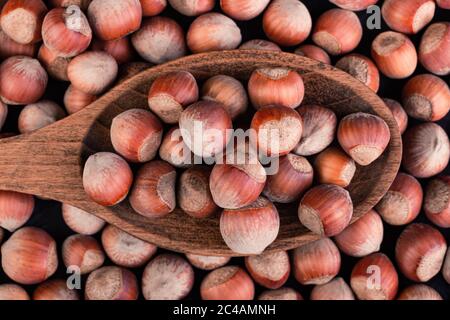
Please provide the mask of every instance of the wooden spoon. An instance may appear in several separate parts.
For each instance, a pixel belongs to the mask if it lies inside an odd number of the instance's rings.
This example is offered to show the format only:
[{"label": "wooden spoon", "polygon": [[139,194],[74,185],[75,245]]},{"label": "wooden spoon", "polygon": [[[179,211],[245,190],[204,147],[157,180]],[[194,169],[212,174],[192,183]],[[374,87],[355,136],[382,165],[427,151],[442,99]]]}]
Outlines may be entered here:
[{"label": "wooden spoon", "polygon": [[[220,234],[218,216],[202,220],[193,219],[178,209],[166,218],[150,220],[135,213],[126,201],[118,206],[107,208],[92,202],[84,192],[82,184],[83,165],[88,156],[96,152],[113,150],[110,140],[109,131],[112,119],[118,114],[130,108],[147,108],[147,93],[150,85],[155,77],[174,70],[186,70],[192,72],[200,81],[217,74],[229,75],[245,81],[256,67],[286,67],[295,69],[301,73],[305,82],[306,92],[305,103],[326,105],[340,116],[360,111],[376,114],[386,121],[391,131],[391,142],[382,157],[368,167],[358,167],[357,173],[349,188],[354,204],[354,220],[367,212],[385,195],[400,167],[402,145],[400,134],[392,114],[377,95],[360,82],[349,75],[330,66],[300,56],[287,53],[239,50],[235,51],[206,53],[187,57],[149,69],[123,82],[85,109],[54,124],[32,133],[11,138],[0,140],[0,189],[22,192],[56,200],[90,212],[133,235],[167,249],[205,255],[225,255],[236,256],[224,243]],[[318,238],[302,227],[298,219],[296,205],[280,208],[281,227],[278,239],[268,248],[288,250]]]}]

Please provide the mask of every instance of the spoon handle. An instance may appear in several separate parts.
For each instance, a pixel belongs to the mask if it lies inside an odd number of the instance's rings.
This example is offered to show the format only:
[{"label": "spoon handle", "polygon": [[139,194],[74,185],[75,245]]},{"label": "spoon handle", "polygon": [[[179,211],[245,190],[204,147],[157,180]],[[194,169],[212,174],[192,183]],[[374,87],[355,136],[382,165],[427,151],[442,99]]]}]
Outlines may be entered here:
[{"label": "spoon handle", "polygon": [[66,201],[83,195],[82,184],[80,170],[80,141],[61,141],[58,135],[52,135],[53,131],[44,129],[34,133],[14,137],[0,140],[0,190],[8,190],[31,194],[60,201]]}]

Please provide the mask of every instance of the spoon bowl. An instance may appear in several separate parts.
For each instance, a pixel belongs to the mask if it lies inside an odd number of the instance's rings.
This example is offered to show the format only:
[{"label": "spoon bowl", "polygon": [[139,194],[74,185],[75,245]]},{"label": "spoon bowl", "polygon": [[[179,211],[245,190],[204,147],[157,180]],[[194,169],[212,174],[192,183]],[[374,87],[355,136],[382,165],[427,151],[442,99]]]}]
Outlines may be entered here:
[{"label": "spoon bowl", "polygon": [[[303,103],[323,105],[333,110],[339,118],[351,113],[365,112],[377,115],[385,120],[391,130],[391,141],[383,155],[371,165],[357,168],[356,175],[348,188],[354,204],[354,221],[368,212],[387,192],[399,169],[402,150],[401,136],[392,114],[379,97],[365,85],[344,72],[319,62],[293,54],[267,51],[237,50],[193,55],[146,70],[121,83],[85,109],[56,123],[32,133],[0,140],[0,189],[22,192],[56,200],[79,208],[91,213],[135,236],[149,242],[174,251],[205,255],[228,256],[239,256],[228,248],[222,239],[219,228],[219,214],[206,219],[194,219],[178,209],[166,217],[158,219],[145,218],[134,212],[127,201],[113,207],[103,207],[91,201],[84,192],[82,181],[83,165],[88,156],[99,151],[113,151],[109,134],[112,118],[129,108],[148,108],[147,94],[152,81],[160,75],[177,70],[188,70],[200,81],[219,74],[232,76],[245,83],[254,69],[264,67],[283,67],[295,69],[302,75],[305,85],[305,98]],[[267,250],[291,249],[319,238],[301,225],[298,218],[296,205],[280,206],[281,228],[277,239]]]}]

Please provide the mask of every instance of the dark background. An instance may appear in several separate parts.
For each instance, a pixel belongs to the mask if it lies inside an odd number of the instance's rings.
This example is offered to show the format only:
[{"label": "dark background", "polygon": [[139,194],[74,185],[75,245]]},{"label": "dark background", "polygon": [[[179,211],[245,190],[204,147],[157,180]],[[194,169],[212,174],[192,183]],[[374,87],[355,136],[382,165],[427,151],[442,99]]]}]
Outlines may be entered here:
[{"label": "dark background", "polygon": [[[63,222],[60,211],[60,204],[52,201],[44,201],[37,199],[35,211],[27,225],[37,226],[47,231],[54,237],[58,244],[59,256],[62,243],[67,237],[73,233]],[[363,11],[357,13],[362,23],[364,31],[363,39],[355,52],[370,56],[370,46],[376,35],[389,29],[382,20],[382,30],[370,30],[366,28],[366,21],[369,16]],[[385,97],[401,101],[401,91],[407,80],[392,80],[381,75],[380,89],[378,93],[383,99]],[[261,16],[250,21],[244,22],[237,22],[243,35],[243,42],[253,39],[266,39],[262,27],[262,20]],[[395,227],[384,224],[385,230],[385,237],[380,251],[387,254],[395,264],[394,250],[396,241],[405,226]],[[325,0],[303,0],[302,2],[307,6],[313,19],[313,25],[319,15],[327,10],[336,7]],[[63,104],[61,100],[68,85],[60,82],[51,81],[45,97]],[[426,284],[433,287],[446,299],[450,299],[450,286],[443,280],[441,272]],[[9,113],[7,121],[2,132],[17,132],[17,118],[21,107],[9,107]],[[342,255],[342,267],[340,275],[349,283],[351,271],[358,259]],[[187,30],[194,18],[182,16],[169,7],[161,15],[173,18]],[[195,268],[196,276],[195,286],[187,299],[200,299],[199,292],[199,286],[206,273]],[[286,285],[299,291],[307,299],[312,286],[302,286],[291,276]],[[437,8],[433,22],[442,21],[450,21],[450,11]],[[65,269],[60,259],[58,271],[52,278],[66,278]],[[450,113],[446,118],[438,122],[450,135]],[[413,283],[399,273],[400,281],[400,290]],[[411,37],[417,49],[424,30]],[[0,269],[0,283],[6,283],[11,282]],[[421,222],[430,223],[422,212],[415,222]],[[450,229],[440,229],[446,238],[450,244]],[[243,265],[243,258],[234,258],[230,263]],[[426,69],[419,65],[415,74],[427,73]],[[138,278],[141,279],[142,269],[134,270]],[[30,295],[34,290],[34,286],[27,286]],[[427,179],[420,179],[421,183],[425,187],[427,183]],[[293,52],[295,48],[283,48],[284,51]],[[257,296],[264,288],[257,286]],[[333,65],[340,57],[332,57]],[[448,76],[443,79],[449,84],[450,77]],[[450,166],[446,169],[445,174],[450,174]],[[410,119],[410,126],[417,122]],[[310,38],[304,43],[312,43]],[[214,11],[220,11],[219,5]],[[100,242],[100,233],[96,237]],[[112,264],[108,259],[105,264]],[[378,5],[381,5],[383,1],[379,1]],[[159,253],[165,251],[160,248]],[[5,239],[9,236],[6,232]]]}]

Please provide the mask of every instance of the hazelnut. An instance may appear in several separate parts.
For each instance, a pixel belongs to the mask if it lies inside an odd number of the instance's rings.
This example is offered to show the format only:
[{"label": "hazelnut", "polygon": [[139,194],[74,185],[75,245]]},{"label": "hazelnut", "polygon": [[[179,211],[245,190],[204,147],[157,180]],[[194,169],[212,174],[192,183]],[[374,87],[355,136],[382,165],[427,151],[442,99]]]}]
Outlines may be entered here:
[{"label": "hazelnut", "polygon": [[215,270],[209,273],[203,280],[200,288],[201,298],[204,300],[253,300],[255,288],[252,280],[248,274],[244,270],[237,266],[227,266]]},{"label": "hazelnut", "polygon": [[442,270],[442,274],[447,283],[449,283],[450,285],[450,247],[447,251],[446,257],[444,263]]},{"label": "hazelnut", "polygon": [[319,47],[314,45],[306,44],[307,45],[302,45],[296,49],[294,53],[301,56],[305,56],[305,57],[319,61],[326,64],[331,64],[331,60],[330,57],[326,51]]},{"label": "hazelnut", "polygon": [[159,155],[161,159],[169,163],[175,167],[180,168],[184,168],[188,167],[194,163],[194,155],[185,143],[181,134],[181,131],[178,126],[172,128],[167,132],[163,138],[159,151]]},{"label": "hazelnut", "polygon": [[339,272],[341,265],[341,259],[339,251],[335,244],[329,238],[322,238],[322,239],[314,241],[296,248],[293,252],[293,267],[294,275],[297,281],[304,285],[309,285],[313,284],[318,285],[327,283],[333,279]]},{"label": "hazelnut", "polygon": [[40,48],[38,54],[38,59],[44,67],[50,76],[55,79],[61,81],[69,81],[67,72],[68,66],[72,58],[66,58],[58,56],[57,54],[49,49],[43,44]]},{"label": "hazelnut", "polygon": [[116,61],[112,56],[105,52],[99,51],[84,52],[70,61],[68,68],[68,77],[74,87],[88,94],[95,95],[104,93],[115,80],[118,72],[118,66]]},{"label": "hazelnut", "polygon": [[380,81],[379,72],[376,66],[371,59],[359,54],[351,54],[342,58],[336,63],[336,67],[348,73],[358,80],[362,82],[371,89],[375,92],[377,92],[379,88]]},{"label": "hazelnut", "polygon": [[88,15],[89,21],[94,32],[101,40],[113,40],[121,38],[129,34],[134,32],[140,28],[142,19],[142,8],[139,0],[123,0],[119,1],[113,0],[92,0],[88,8]]},{"label": "hazelnut", "polygon": [[418,282],[426,282],[438,274],[442,267],[447,249],[446,241],[442,234],[436,229],[427,225],[419,223],[408,225],[401,234],[396,243],[395,252],[396,260],[401,271],[408,279]]},{"label": "hazelnut", "polygon": [[189,28],[187,35],[187,42],[188,46],[192,52],[197,53],[203,52],[236,49],[241,42],[242,38],[240,29],[233,20],[219,13],[207,13],[195,19]]},{"label": "hazelnut", "polygon": [[[267,179],[265,170],[258,160],[253,158],[248,154],[244,154],[237,152],[235,164],[228,160],[226,163],[220,163],[215,165],[210,176],[210,189],[214,202],[220,207],[230,209],[238,209],[249,205],[258,199],[264,188]],[[241,162],[243,156],[245,159]]]},{"label": "hazelnut", "polygon": [[64,97],[64,105],[68,113],[71,114],[75,113],[83,109],[90,104],[94,102],[97,98],[97,96],[89,94],[77,89],[71,84],[66,91]]},{"label": "hazelnut", "polygon": [[142,109],[130,109],[115,117],[112,121],[111,128],[111,141],[115,151],[128,160],[134,162],[147,162],[153,159],[157,154],[162,140],[163,128],[159,119],[150,112]]},{"label": "hazelnut", "polygon": [[341,277],[337,277],[329,282],[328,283],[315,286],[311,292],[310,300],[355,300],[354,295],[350,287]]},{"label": "hazelnut", "polygon": [[232,18],[236,20],[244,20],[244,21],[253,19],[259,15],[263,12],[270,2],[270,0],[255,0],[251,1],[245,0],[220,0],[220,6],[223,12]]},{"label": "hazelnut", "polygon": [[295,202],[308,188],[310,188],[313,182],[313,174],[314,176],[313,168],[306,158],[292,154],[289,154],[280,158],[278,171],[273,175],[269,175],[267,178],[267,182],[263,193],[268,199],[274,202],[285,203]]},{"label": "hazelnut", "polygon": [[372,43],[372,48],[371,50],[373,59],[382,73],[389,78],[396,79],[402,79],[407,78],[413,74],[417,66],[417,61],[418,59],[416,50],[413,43],[411,41],[406,35],[392,31],[388,31],[379,34]]},{"label": "hazelnut", "polygon": [[0,96],[4,103],[12,105],[21,105],[35,103],[42,97],[46,89],[48,80],[48,76],[45,70],[41,65],[38,60],[23,56],[14,56],[5,60],[4,60],[0,66]]},{"label": "hazelnut", "polygon": [[280,225],[280,221],[277,209],[272,203],[263,197],[259,197],[255,202],[248,206],[243,208],[234,210],[226,209],[222,212],[220,219],[220,230],[223,238],[228,247],[236,253],[248,255],[260,254],[275,240],[278,235]]},{"label": "hazelnut", "polygon": [[9,278],[18,283],[28,285],[40,283],[44,281],[52,275],[57,270],[58,262],[56,248],[56,243],[52,237],[44,230],[33,227],[25,227],[14,232],[13,235],[1,246],[2,266],[3,270]]},{"label": "hazelnut", "polygon": [[301,76],[296,71],[284,68],[260,68],[253,71],[248,83],[248,91],[250,99],[254,107],[258,109],[266,106],[277,105],[283,106],[291,108],[295,108],[299,106],[303,100],[304,96],[304,84]]},{"label": "hazelnut", "polygon": [[78,6],[72,5],[66,8],[55,8],[48,12],[43,22],[42,29],[42,36],[44,44],[48,49],[54,52],[57,56],[65,58],[71,58],[85,51],[89,46],[92,39],[92,32],[87,18]]},{"label": "hazelnut", "polygon": [[438,6],[443,9],[450,9],[450,0],[436,0]]},{"label": "hazelnut", "polygon": [[446,82],[439,77],[429,74],[423,74],[411,78],[404,87],[403,92],[403,105],[408,115],[416,119],[427,121],[436,121],[440,120],[446,116],[450,109],[450,89]]},{"label": "hazelnut", "polygon": [[197,101],[199,96],[199,91],[196,80],[192,74],[186,71],[175,71],[158,77],[153,81],[148,94],[148,103],[150,108],[160,119],[166,123],[173,124],[178,123],[182,112],[184,108]]},{"label": "hazelnut", "polygon": [[45,100],[32,104],[30,104],[23,108],[19,115],[18,122],[18,128],[21,134],[29,133],[42,128],[58,121],[66,116],[65,111],[57,104],[51,101]]},{"label": "hazelnut", "polygon": [[327,237],[336,235],[343,231],[350,223],[353,213],[353,207],[352,200],[347,190],[335,185],[319,185],[309,190],[301,200],[298,210],[298,215],[301,223],[307,228],[316,234]]},{"label": "hazelnut", "polygon": [[215,4],[215,0],[192,0],[188,1],[184,0],[168,0],[168,1],[172,8],[173,8],[180,13],[186,16],[196,16],[213,10]]},{"label": "hazelnut", "polygon": [[396,121],[399,128],[401,134],[403,134],[407,128],[408,124],[408,116],[406,112],[402,106],[398,101],[390,99],[384,98],[383,100],[386,105],[391,111]]},{"label": "hazelnut", "polygon": [[356,166],[354,160],[351,158],[343,151],[339,148],[335,147],[330,147],[317,155],[314,164],[315,171],[319,182],[323,184],[334,184],[344,188],[350,185],[356,171]]},{"label": "hazelnut", "polygon": [[17,56],[19,55],[33,57],[37,53],[38,45],[33,43],[29,44],[20,44],[13,40],[9,37],[0,29],[0,58],[3,60],[13,56]]},{"label": "hazelnut", "polygon": [[397,176],[386,194],[376,206],[377,211],[388,224],[395,225],[405,225],[411,223],[418,215],[421,209],[423,197],[423,193],[421,185],[413,176],[406,174],[400,172]]},{"label": "hazelnut", "polygon": [[233,119],[246,112],[248,105],[248,99],[246,91],[241,82],[231,77],[223,75],[217,75],[207,80],[202,87],[202,99],[205,100],[215,101],[223,104],[223,105],[230,116]]},{"label": "hazelnut", "polygon": [[87,235],[91,235],[95,234],[101,230],[105,224],[105,221],[101,219],[90,213],[67,204],[62,204],[62,216],[67,226],[73,231],[80,234]]},{"label": "hazelnut", "polygon": [[281,106],[267,106],[258,110],[251,121],[251,125],[252,133],[256,142],[258,151],[263,154],[271,157],[285,155],[292,151],[299,143],[302,136],[303,128],[303,122],[301,116],[294,110],[290,108]]},{"label": "hazelnut", "polygon": [[23,226],[31,217],[35,206],[35,201],[33,196],[16,192],[10,191],[0,191],[0,227],[12,232]]},{"label": "hazelnut", "polygon": [[266,288],[273,289],[281,288],[288,279],[290,272],[290,266],[289,257],[286,251],[274,251],[276,252],[265,253],[255,256],[250,256],[245,258],[245,264],[248,271],[254,280],[256,282]]},{"label": "hazelnut", "polygon": [[47,8],[45,4],[42,0],[8,0],[4,5],[1,12],[1,28],[6,34],[9,37],[16,42],[22,44],[29,44],[38,42],[42,39],[41,34],[41,28],[44,17],[47,12]]},{"label": "hazelnut", "polygon": [[155,160],[145,164],[140,168],[135,177],[135,182],[131,192],[129,201],[132,207],[137,213],[150,218],[157,218],[162,217],[170,213],[175,209],[176,203],[175,187],[176,177],[176,170],[169,164],[163,161]]},{"label": "hazelnut", "polygon": [[361,24],[357,16],[354,12],[342,9],[331,9],[322,14],[318,19],[312,34],[312,39],[314,43],[332,55],[338,55],[347,53],[353,51],[359,44],[362,38],[363,32]]},{"label": "hazelnut", "polygon": [[139,30],[131,36],[131,40],[134,47],[140,56],[147,61],[152,63],[159,64],[182,57],[186,54],[186,45],[184,37],[185,37],[182,27],[175,21],[169,18],[159,16],[146,19]]},{"label": "hazelnut", "polygon": [[113,206],[123,201],[129,193],[133,179],[133,174],[127,162],[122,158],[115,154],[107,152],[100,152],[89,157],[85,164],[83,174],[83,184],[85,191],[90,198],[97,203],[104,206]]},{"label": "hazelnut", "polygon": [[73,231],[77,233],[87,235],[91,235],[95,234],[101,230],[106,222],[92,214],[64,203],[62,205],[62,216],[67,226]]},{"label": "hazelnut", "polygon": [[135,58],[135,52],[133,47],[131,43],[130,37],[125,37],[118,39],[114,40],[106,41],[95,39],[92,45],[92,51],[104,51],[110,54],[116,61],[119,65],[130,62]]},{"label": "hazelnut", "polygon": [[424,200],[424,210],[428,219],[437,225],[443,228],[450,228],[450,176],[443,176],[434,179],[428,183]]},{"label": "hazelnut", "polygon": [[253,39],[255,40],[250,40],[240,45],[239,49],[244,50],[257,50],[276,51],[280,52],[282,51],[280,47],[276,44],[273,42],[261,39]]},{"label": "hazelnut", "polygon": [[345,9],[355,11],[360,11],[366,9],[371,6],[376,4],[379,0],[330,0],[328,1],[343,9]]},{"label": "hazelnut", "polygon": [[382,253],[374,253],[363,258],[357,262],[352,271],[350,283],[352,288],[358,299],[363,300],[393,300],[397,294],[399,281],[397,273],[394,266],[388,257]]},{"label": "hazelnut", "polygon": [[450,157],[450,146],[449,139],[446,133],[439,125],[432,123],[423,123],[414,126],[407,130],[403,137],[403,157],[402,164],[406,171],[418,178],[427,178],[438,174],[446,168]]},{"label": "hazelnut", "polygon": [[30,300],[30,298],[27,292],[21,286],[14,284],[1,284],[0,287],[0,301],[24,300]]},{"label": "hazelnut", "polygon": [[366,166],[370,164],[380,157],[390,142],[390,131],[388,126],[384,120],[378,116],[360,112],[346,116],[342,119],[338,128],[337,137],[340,145],[357,163],[363,166]]},{"label": "hazelnut", "polygon": [[167,0],[140,0],[140,2],[142,9],[142,13],[144,17],[156,16],[157,15],[161,13],[166,8],[167,4]]},{"label": "hazelnut", "polygon": [[80,300],[77,291],[68,288],[66,280],[60,279],[52,279],[54,280],[49,280],[39,285],[35,290],[33,294],[33,300],[56,301],[61,301]]},{"label": "hazelnut", "polygon": [[331,144],[335,136],[337,124],[337,118],[333,111],[327,108],[317,105],[304,105],[297,108],[297,110],[303,121],[303,127],[301,141],[293,151],[297,154],[303,156],[308,156],[316,154],[322,151]]},{"label": "hazelnut", "polygon": [[357,257],[363,257],[375,252],[379,251],[383,239],[384,231],[383,223],[378,213],[371,209],[370,211],[357,220],[357,221],[350,225],[334,238],[337,245],[341,251],[350,256]]},{"label": "hazelnut", "polygon": [[105,258],[105,256],[101,247],[95,238],[85,235],[72,235],[65,240],[62,246],[62,258],[66,267],[75,266],[79,268],[81,274],[87,274],[97,269],[103,265]]},{"label": "hazelnut", "polygon": [[429,300],[427,301],[434,300],[443,300],[442,296],[434,289],[431,287],[426,285],[420,284],[415,284],[417,285],[412,285],[403,290],[400,294],[398,298],[398,300]]},{"label": "hazelnut", "polygon": [[269,5],[263,16],[263,28],[266,35],[269,39],[282,46],[293,46],[301,43],[308,38],[312,28],[312,21],[311,16],[306,6],[301,1],[293,0],[274,0]]},{"label": "hazelnut", "polygon": [[299,293],[295,290],[291,288],[285,287],[282,288],[273,290],[267,290],[263,292],[259,295],[258,300],[273,300],[277,301],[288,300],[292,300],[296,301],[299,300],[303,300],[303,298],[300,293]]},{"label": "hazelnut", "polygon": [[92,272],[87,279],[85,289],[85,296],[86,300],[137,300],[139,292],[136,276],[133,273],[126,269],[114,266],[106,266]]},{"label": "hazelnut", "polygon": [[112,225],[108,225],[103,231],[101,237],[102,246],[110,259],[116,264],[123,267],[133,268],[142,266],[156,253],[157,249],[155,245],[145,242],[131,235]]},{"label": "hazelnut", "polygon": [[214,202],[210,190],[209,183],[211,171],[208,167],[196,166],[191,168],[190,168],[183,172],[179,180],[177,197],[180,208],[189,215],[195,218],[206,218],[216,212],[218,208]]},{"label": "hazelnut", "polygon": [[386,0],[383,4],[382,9],[382,13],[384,20],[391,29],[400,32],[408,34],[413,34],[417,33],[429,23],[434,17],[436,5],[434,0],[420,0],[411,2],[400,0]]},{"label": "hazelnut", "polygon": [[446,22],[438,22],[440,23],[435,23],[429,26],[423,35],[419,49],[419,59],[422,65],[429,71],[437,75],[444,76],[450,74],[450,40],[450,23]]},{"label": "hazelnut", "polygon": [[216,269],[226,265],[230,261],[230,257],[208,256],[199,255],[193,254],[186,254],[186,256],[190,263],[195,267],[202,270],[207,270],[207,271]]},{"label": "hazelnut", "polygon": [[188,262],[182,257],[172,254],[162,254],[155,258],[145,267],[142,278],[142,287],[143,295],[146,300],[180,300],[187,296],[192,289],[194,282],[194,271]]},{"label": "hazelnut", "polygon": [[184,142],[194,154],[206,158],[213,157],[222,153],[232,137],[230,130],[233,128],[231,118],[222,103],[211,101],[201,101],[193,104],[186,108],[181,114],[179,124],[181,132]]}]

